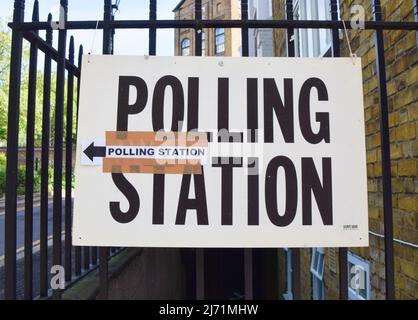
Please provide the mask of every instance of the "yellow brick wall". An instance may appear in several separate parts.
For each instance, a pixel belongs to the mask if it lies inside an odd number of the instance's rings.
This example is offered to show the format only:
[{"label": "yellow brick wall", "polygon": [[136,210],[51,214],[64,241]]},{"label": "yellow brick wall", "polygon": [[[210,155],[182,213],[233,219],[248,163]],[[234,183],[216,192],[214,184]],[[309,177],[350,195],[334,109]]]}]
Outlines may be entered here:
[{"label": "yellow brick wall", "polygon": [[[418,116],[418,54],[415,32],[405,31],[384,31],[385,51],[389,109],[390,140],[391,145],[394,233],[396,239],[416,244],[418,243],[418,142],[417,138]],[[370,30],[348,30],[349,37],[353,50],[362,59],[365,114],[369,210],[369,229],[375,233],[384,234],[382,202],[383,198],[382,191],[380,141],[379,93],[375,59],[374,32]],[[418,249],[398,242],[394,242],[395,266],[395,286],[397,299],[418,299]],[[370,262],[372,299],[385,299],[385,267],[384,243],[382,238],[370,235],[370,246],[366,248],[350,248],[351,252],[362,257]],[[414,21],[413,8],[413,1],[406,0],[402,1],[382,0],[383,19],[389,21]],[[338,249],[335,256],[337,260],[337,270],[331,270],[329,259],[331,249],[326,249],[325,254],[325,270],[324,274],[325,292],[326,299],[337,299],[339,294],[338,289],[339,282],[338,271]],[[355,4],[364,6],[366,13],[366,20],[373,20],[372,0],[341,0],[341,14],[345,20],[350,20],[350,7]],[[302,297],[311,299],[311,277],[306,272],[310,267],[310,252],[304,252],[302,260]],[[286,56],[286,35],[284,30],[275,30],[275,52],[277,56]],[[284,0],[273,0],[273,10],[275,19],[285,19]],[[345,38],[341,43],[341,56],[350,56]]]}]

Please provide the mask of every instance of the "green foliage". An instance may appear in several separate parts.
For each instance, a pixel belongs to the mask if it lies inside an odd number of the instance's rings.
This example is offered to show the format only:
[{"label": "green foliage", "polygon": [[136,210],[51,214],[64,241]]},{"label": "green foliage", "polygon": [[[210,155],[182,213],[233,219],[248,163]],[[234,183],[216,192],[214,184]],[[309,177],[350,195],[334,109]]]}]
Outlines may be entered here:
[{"label": "green foliage", "polygon": [[[6,163],[4,154],[0,154],[0,197],[4,197],[6,182]],[[18,180],[17,195],[25,195],[25,184],[26,166],[22,165],[18,167]],[[34,193],[40,192],[41,184],[41,170],[34,170],[34,175],[33,179],[34,183],[33,182]],[[48,192],[52,194],[53,188],[54,172],[54,168],[50,165],[48,168]],[[65,189],[65,172],[63,172],[62,183],[62,188]],[[74,174],[72,174],[72,186],[74,186]]]},{"label": "green foliage", "polygon": [[0,169],[4,167],[5,169],[6,165],[6,155],[3,153],[1,153],[0,156]]},{"label": "green foliage", "polygon": [[[0,18],[0,146],[5,146],[7,142],[7,124],[8,104],[11,50],[11,33],[6,23],[12,19],[10,18],[4,20]],[[23,44],[20,99],[19,122],[19,146],[26,146],[28,93],[29,43],[24,40]],[[41,147],[43,107],[43,100],[44,81],[43,66],[39,64],[36,81],[35,133],[35,147]],[[56,73],[53,71],[51,75],[50,108],[50,145],[53,145],[55,126],[54,120],[55,116],[55,107]],[[4,196],[6,181],[6,158],[4,154],[0,154],[0,197]],[[25,166],[23,165],[18,167],[18,186],[17,191],[19,195],[25,194]],[[74,79],[73,122],[72,140],[75,141],[76,137],[77,78]],[[34,170],[34,192],[40,192],[40,171]],[[64,110],[63,137],[66,138],[66,126],[65,119],[67,107],[67,86],[65,86],[64,99]],[[48,170],[49,182],[48,188],[50,193],[53,188],[53,167],[49,166]],[[65,186],[65,174],[63,171],[63,186]]]},{"label": "green foliage", "polygon": [[0,197],[4,194],[5,190],[6,180],[6,158],[5,154],[0,154]]},{"label": "green foliage", "polygon": [[8,96],[8,86],[9,68],[10,58],[11,40],[10,33],[4,30],[3,31],[5,22],[0,18],[0,141],[5,141],[7,133],[7,118]]},{"label": "green foliage", "polygon": [[[7,118],[9,86],[10,66],[11,34],[4,20],[0,19],[0,145],[5,145],[7,140]],[[29,58],[29,44],[24,40],[22,60],[19,120],[19,145],[22,146],[26,145],[28,92],[29,78],[28,80]],[[36,97],[35,120],[35,146],[41,146],[42,126],[43,93],[44,81],[43,66],[38,65],[38,69],[36,83]],[[51,145],[53,144],[55,124],[54,122],[55,114],[55,104],[56,74],[53,70],[51,75],[50,110],[50,139]],[[77,82],[75,77],[74,85],[73,114],[73,129],[72,136],[74,142],[75,140],[76,109],[77,101],[76,88]],[[65,138],[66,134],[65,119],[67,104],[67,89],[65,85],[64,100],[64,121],[63,125]]]},{"label": "green foliage", "polygon": [[25,167],[23,166],[19,166],[18,169],[18,182],[17,193],[18,195],[22,195],[25,194]]},{"label": "green foliage", "polygon": [[[17,194],[20,195],[24,195],[25,193],[25,181],[26,181],[25,177],[26,171],[26,166],[23,165],[18,167],[18,181]],[[34,170],[33,182],[33,186],[34,190],[35,193],[40,192],[40,186],[41,178],[40,171],[38,171]]]}]

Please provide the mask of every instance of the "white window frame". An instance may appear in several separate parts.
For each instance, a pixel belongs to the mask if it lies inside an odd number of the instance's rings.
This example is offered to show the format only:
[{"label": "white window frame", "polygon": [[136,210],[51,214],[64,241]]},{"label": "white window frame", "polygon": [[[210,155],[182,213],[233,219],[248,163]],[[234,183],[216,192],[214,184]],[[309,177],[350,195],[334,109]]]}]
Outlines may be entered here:
[{"label": "white window frame", "polygon": [[257,20],[257,7],[253,7],[252,18],[253,20]]},{"label": "white window frame", "polygon": [[[225,53],[226,49],[226,41],[225,28],[215,28],[214,33],[214,41],[215,51],[215,55],[220,55]],[[218,38],[222,38],[223,41],[222,44],[219,44],[219,48],[220,46],[222,51],[218,51],[218,44],[217,42]],[[217,34],[217,30],[223,30],[223,32]]]},{"label": "white window frame", "polygon": [[[310,270],[312,274],[313,274],[318,278],[322,280],[323,279],[324,267],[324,249],[322,248],[312,248],[312,253],[311,266]],[[316,261],[316,266],[315,263],[315,256],[319,257]],[[321,257],[322,259],[322,265],[319,265],[321,261]]]},{"label": "white window frame", "polygon": [[[321,57],[325,56],[332,46],[332,38],[330,29],[326,29],[326,33],[322,32],[318,29],[295,29],[294,35],[295,51],[295,55],[301,57]],[[319,20],[319,12],[325,13],[324,15],[326,20],[331,20],[330,4],[330,0],[293,0],[294,14],[294,20]],[[339,1],[338,3],[338,10],[340,10]]]},{"label": "white window frame", "polygon": [[[253,46],[254,52],[254,56],[258,56],[258,34],[259,32],[257,28],[256,28],[254,29],[253,30],[253,36],[254,42]],[[257,20],[257,7],[253,7],[253,11],[252,18],[253,20]]]},{"label": "white window frame", "polygon": [[204,31],[202,31],[202,38],[201,36],[202,40],[202,45],[201,43],[202,49],[202,56],[206,56],[206,32]]},{"label": "white window frame", "polygon": [[[189,56],[190,54],[190,52],[191,42],[189,38],[183,38],[180,44],[181,52],[181,56]],[[188,46],[183,46],[183,45],[187,40],[188,42]],[[185,49],[186,51],[187,49],[187,54],[183,54]]]},{"label": "white window frame", "polygon": [[325,256],[323,248],[312,248],[311,266],[310,270],[312,274],[312,296],[314,300],[320,300],[324,299],[324,295],[325,293],[323,277],[325,264]]},{"label": "white window frame", "polygon": [[[329,50],[332,50],[332,31],[331,29],[327,29],[326,31],[326,35],[325,40],[326,45],[324,49],[320,54],[321,57],[325,56]],[[332,19],[330,1],[328,0],[329,1],[324,1],[324,4],[325,16],[327,20],[331,20]],[[339,20],[340,5],[340,1],[338,0],[337,3],[338,14],[338,18]]]},{"label": "white window frame", "polygon": [[284,248],[284,249],[286,253],[286,276],[287,280],[286,282],[287,284],[286,291],[283,295],[283,298],[286,300],[293,300],[292,285],[292,252],[290,248]]},{"label": "white window frame", "polygon": [[[349,300],[371,300],[370,272],[370,263],[366,260],[348,251],[348,275],[349,273],[348,282],[348,290]],[[366,297],[363,297],[359,292],[360,288],[355,290],[350,286],[351,276],[350,263],[359,267],[364,271],[365,278],[364,280],[366,292]]]}]

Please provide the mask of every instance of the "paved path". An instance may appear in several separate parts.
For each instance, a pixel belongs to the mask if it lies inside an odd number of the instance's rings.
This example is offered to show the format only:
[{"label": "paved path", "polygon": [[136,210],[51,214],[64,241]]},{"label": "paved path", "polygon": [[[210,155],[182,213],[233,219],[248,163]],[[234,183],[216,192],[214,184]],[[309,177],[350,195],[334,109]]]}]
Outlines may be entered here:
[{"label": "paved path", "polygon": [[[17,249],[24,247],[24,217],[25,213],[23,209],[17,212]],[[40,207],[35,207],[33,210],[33,242],[40,240]],[[4,235],[5,225],[5,215],[0,215],[0,257],[4,256],[5,233]],[[48,236],[52,235],[52,209],[53,205],[51,202],[48,206]],[[62,230],[64,230],[64,222],[65,206],[63,200],[62,205]]]},{"label": "paved path", "polygon": [[[18,253],[17,258],[16,270],[17,276],[17,299],[22,299],[24,290],[24,258],[23,253]],[[40,260],[39,250],[34,250],[33,257],[33,297],[39,296],[40,264],[39,258]],[[17,245],[18,251],[22,251],[24,244],[24,210],[19,210],[17,213]],[[35,207],[33,213],[33,241],[35,242],[40,239],[40,207]],[[0,260],[4,254],[4,224],[5,216],[0,214]],[[3,263],[0,263],[0,300],[4,298],[4,267]],[[52,223],[53,221],[52,217],[53,205],[51,202],[48,206],[48,236],[52,236]],[[50,270],[52,263],[52,247],[49,240],[48,247],[48,270]],[[62,230],[64,230],[65,203],[63,199],[62,206]],[[62,248],[61,252],[62,256],[61,260],[64,262],[64,241],[62,241]],[[72,253],[73,259],[72,267],[74,276],[74,253],[75,251],[73,247]],[[48,271],[48,284],[50,280],[50,274]]]}]

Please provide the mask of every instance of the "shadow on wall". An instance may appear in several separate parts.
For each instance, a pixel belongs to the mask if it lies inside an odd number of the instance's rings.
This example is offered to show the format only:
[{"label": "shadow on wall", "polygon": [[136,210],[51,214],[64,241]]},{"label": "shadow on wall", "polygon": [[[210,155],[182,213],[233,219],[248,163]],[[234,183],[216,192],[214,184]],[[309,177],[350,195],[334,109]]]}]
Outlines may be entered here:
[{"label": "shadow on wall", "polygon": [[144,248],[123,270],[110,281],[108,290],[109,294],[109,299],[116,299],[139,300],[144,299],[148,300],[159,299],[170,300],[181,299],[185,299],[186,291],[185,269],[181,259],[180,249],[174,248]]}]

